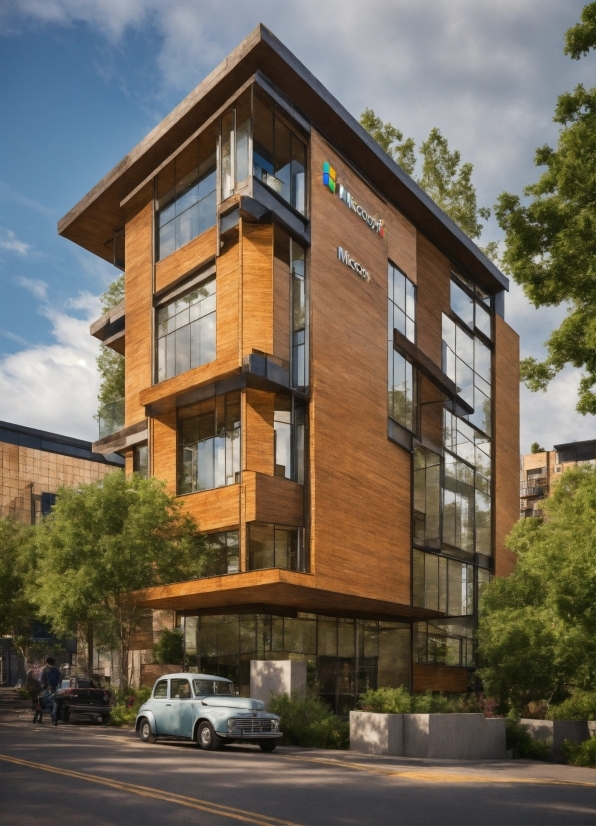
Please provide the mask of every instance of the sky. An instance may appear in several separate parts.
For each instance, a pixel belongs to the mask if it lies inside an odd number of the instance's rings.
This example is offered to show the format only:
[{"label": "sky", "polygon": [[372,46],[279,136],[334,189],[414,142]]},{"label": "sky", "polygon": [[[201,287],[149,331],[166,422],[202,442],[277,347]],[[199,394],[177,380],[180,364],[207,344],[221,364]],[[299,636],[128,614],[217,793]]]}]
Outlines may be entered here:
[{"label": "sky", "polygon": [[[557,96],[579,83],[594,86],[595,55],[574,62],[563,55],[563,32],[578,21],[585,0],[294,0],[216,0],[1,0],[0,15],[0,419],[91,440],[98,438],[94,415],[99,382],[95,366],[98,344],[88,333],[89,325],[99,314],[99,296],[118,273],[114,268],[57,235],[56,222],[185,97],[260,21],[270,28],[356,118],[366,106],[420,143],[435,125],[473,166],[479,205],[492,206],[501,191],[519,193],[540,174],[533,161],[536,147],[557,144],[558,126],[551,121]],[[574,412],[579,373],[568,366],[543,394],[521,390],[521,450],[526,453],[534,440],[543,446],[596,437],[596,420]],[[566,314],[566,307],[534,309],[513,282],[506,298],[506,319],[520,335],[522,356],[544,357],[543,342]],[[502,233],[491,218],[479,243],[500,239]]]}]

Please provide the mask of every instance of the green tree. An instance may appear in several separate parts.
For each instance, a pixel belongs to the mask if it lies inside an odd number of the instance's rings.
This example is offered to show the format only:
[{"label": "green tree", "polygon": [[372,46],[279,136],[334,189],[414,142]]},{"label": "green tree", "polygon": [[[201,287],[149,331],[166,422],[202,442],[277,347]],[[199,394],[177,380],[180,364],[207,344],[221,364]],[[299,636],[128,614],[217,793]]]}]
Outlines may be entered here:
[{"label": "green tree", "polygon": [[[431,130],[427,139],[420,144],[419,151],[422,161],[421,175],[414,179],[447,215],[472,239],[479,238],[483,227],[480,218],[487,220],[490,216],[490,209],[478,206],[476,192],[471,180],[473,165],[468,162],[462,164],[459,150],[450,151],[447,140],[436,127]],[[383,123],[371,108],[366,108],[360,118],[360,123],[388,154],[410,175],[414,175],[417,163],[415,151],[415,141],[411,138],[404,138],[403,133],[390,123]],[[492,242],[484,251],[493,258],[496,254],[496,244]]]},{"label": "green tree", "polygon": [[17,522],[10,518],[0,519],[0,636],[12,636],[14,644],[22,658],[26,669],[31,662],[33,642],[31,636],[31,627],[36,617],[35,607],[27,597],[26,588],[33,567],[34,557],[31,552],[31,544],[32,528]]},{"label": "green tree", "polygon": [[569,688],[588,689],[593,686],[596,674],[596,468],[577,467],[564,473],[543,506],[547,517],[522,519],[514,527],[506,543],[518,556],[516,568],[510,576],[496,578],[483,589],[478,635],[479,652],[484,666],[479,671],[487,693],[519,710],[524,703],[534,699],[550,700]]},{"label": "green tree", "polygon": [[537,442],[533,442],[530,449],[532,454],[535,454],[545,452],[545,449]]},{"label": "green tree", "polygon": [[184,655],[183,646],[183,637],[180,629],[164,629],[159,640],[153,647],[154,658],[156,662],[164,664],[178,664],[183,662]]},{"label": "green tree", "polygon": [[[502,258],[503,264],[536,307],[568,304],[568,312],[560,326],[552,332],[546,343],[547,356],[542,362],[530,357],[521,361],[521,378],[532,391],[545,390],[552,378],[568,364],[583,371],[576,410],[583,414],[596,414],[596,209],[596,87],[587,89],[580,83],[573,92],[562,94],[558,99],[553,120],[561,126],[556,150],[546,145],[536,150],[535,165],[545,169],[538,181],[522,190],[527,200],[524,204],[519,196],[505,192],[500,195],[495,209],[497,220],[504,231],[506,245]],[[576,60],[596,47],[596,1],[583,8],[580,23],[567,31],[565,53]]]},{"label": "green tree", "polygon": [[[97,368],[101,378],[100,389],[98,395],[99,407],[97,415],[99,417],[104,406],[123,398],[125,393],[125,357],[102,344],[96,360]],[[117,305],[124,299],[125,286],[124,274],[121,274],[108,288],[102,295],[100,299],[103,314]]]},{"label": "green tree", "polygon": [[199,574],[203,541],[192,518],[183,513],[181,504],[166,493],[164,484],[154,479],[145,480],[135,474],[128,480],[122,471],[115,471],[96,483],[81,486],[79,490],[61,488],[51,515],[35,528],[35,546],[37,570],[29,589],[29,596],[58,633],[71,634],[92,623],[96,644],[109,645],[115,638],[118,642],[121,658],[121,686],[127,685],[127,666],[131,635],[136,631],[141,612],[130,593],[151,586],[184,580]]}]

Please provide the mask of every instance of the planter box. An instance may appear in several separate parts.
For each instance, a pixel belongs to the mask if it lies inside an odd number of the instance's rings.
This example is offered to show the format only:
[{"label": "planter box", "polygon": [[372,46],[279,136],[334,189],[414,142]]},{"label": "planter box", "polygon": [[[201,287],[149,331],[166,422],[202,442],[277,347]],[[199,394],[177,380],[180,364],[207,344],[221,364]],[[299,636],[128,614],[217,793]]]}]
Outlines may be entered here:
[{"label": "planter box", "polygon": [[507,759],[505,728],[505,720],[501,718],[485,718],[483,714],[382,714],[352,711],[350,715],[350,749],[363,753],[425,758],[452,759]]},{"label": "planter box", "polygon": [[306,662],[286,660],[250,660],[250,698],[262,700],[267,707],[272,693],[279,694],[297,692],[303,695],[306,694],[307,676],[307,667]]},{"label": "planter box", "polygon": [[569,740],[576,743],[580,743],[590,738],[590,725],[588,721],[565,720],[539,720],[523,718],[519,721],[529,732],[533,739],[541,742],[551,741],[551,759],[555,762],[564,762],[565,758],[563,750],[563,740]]}]

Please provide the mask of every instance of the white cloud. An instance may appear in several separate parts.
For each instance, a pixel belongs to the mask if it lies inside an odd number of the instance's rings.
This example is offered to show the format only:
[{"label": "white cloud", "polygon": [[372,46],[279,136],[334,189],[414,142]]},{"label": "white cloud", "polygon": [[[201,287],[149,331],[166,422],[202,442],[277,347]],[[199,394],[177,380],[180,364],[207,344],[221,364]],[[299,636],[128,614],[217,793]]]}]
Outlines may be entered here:
[{"label": "white cloud", "polygon": [[0,249],[4,249],[8,251],[13,252],[22,257],[26,257],[31,252],[31,246],[27,243],[19,240],[12,230],[0,227]]},{"label": "white cloud", "polygon": [[40,279],[32,279],[24,277],[16,277],[16,281],[19,285],[27,290],[36,298],[41,301],[45,301],[47,297],[48,284]]}]

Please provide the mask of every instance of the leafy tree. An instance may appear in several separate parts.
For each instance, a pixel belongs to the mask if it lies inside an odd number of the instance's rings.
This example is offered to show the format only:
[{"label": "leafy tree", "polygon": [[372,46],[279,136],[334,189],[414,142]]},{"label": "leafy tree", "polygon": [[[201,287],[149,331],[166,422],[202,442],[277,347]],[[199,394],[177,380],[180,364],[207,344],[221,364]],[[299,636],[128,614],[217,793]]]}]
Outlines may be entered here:
[{"label": "leafy tree", "polygon": [[[100,411],[105,405],[123,398],[125,393],[125,375],[124,371],[125,357],[102,344],[96,360],[97,367],[101,378],[100,390],[98,395],[99,407],[97,416],[101,415]],[[104,313],[116,306],[124,299],[124,274],[122,274],[110,285],[100,298],[102,309]]]},{"label": "leafy tree", "polygon": [[160,639],[153,647],[153,651],[156,662],[164,664],[175,664],[182,663],[184,657],[182,632],[178,629],[164,629]]},{"label": "leafy tree", "polygon": [[[458,150],[450,151],[447,140],[437,127],[430,130],[428,138],[419,146],[419,152],[422,159],[422,170],[416,181],[448,216],[471,238],[479,238],[483,226],[479,219],[489,219],[491,210],[477,205],[476,192],[471,180],[473,165],[468,162],[461,164],[461,156]],[[403,133],[390,123],[385,123],[368,107],[363,112],[360,118],[360,123],[388,154],[410,175],[414,175],[417,162],[415,151],[415,141],[411,138],[404,138]],[[493,257],[496,253],[496,246],[493,242],[484,251]]]},{"label": "leafy tree", "polygon": [[540,453],[545,452],[545,449],[537,442],[533,442],[530,449],[532,454],[536,454]]},{"label": "leafy tree", "polygon": [[31,627],[36,617],[35,607],[26,596],[26,587],[32,565],[30,546],[32,528],[17,522],[11,517],[0,520],[0,635],[12,636],[15,647],[23,659],[26,670],[34,655]]},{"label": "leafy tree", "polygon": [[[558,99],[553,120],[561,125],[557,149],[545,145],[535,151],[535,165],[545,169],[538,181],[522,190],[528,201],[523,204],[519,196],[504,192],[499,197],[495,210],[497,219],[505,234],[506,247],[501,261],[536,307],[558,305],[565,302],[569,305],[567,316],[546,342],[547,358],[540,362],[531,357],[521,361],[521,376],[531,391],[545,390],[552,378],[568,364],[584,371],[580,384],[577,411],[583,414],[596,414],[596,168],[596,87],[587,89],[580,83],[573,92],[562,94]],[[567,31],[565,53],[576,60],[596,47],[596,1],[583,8],[580,23]]]},{"label": "leafy tree", "polygon": [[478,635],[480,655],[484,664],[479,671],[487,693],[519,710],[527,701],[545,698],[549,702],[570,688],[586,690],[593,686],[596,676],[596,468],[577,467],[562,475],[552,494],[544,503],[546,519],[532,518],[519,520],[508,537],[508,547],[519,555],[516,568],[509,577],[495,579],[483,590]]},{"label": "leafy tree", "polygon": [[163,483],[153,479],[145,480],[135,474],[128,480],[121,471],[115,471],[96,483],[81,486],[79,490],[61,488],[51,515],[36,527],[35,548],[38,566],[35,577],[29,588],[29,596],[58,633],[72,633],[92,622],[96,644],[109,644],[114,638],[118,641],[121,657],[121,686],[127,685],[127,666],[131,635],[135,632],[141,613],[130,593],[155,585],[188,579],[200,572],[200,556],[203,542],[191,517],[183,514],[180,503],[166,493]]}]

